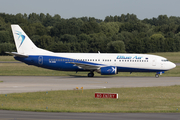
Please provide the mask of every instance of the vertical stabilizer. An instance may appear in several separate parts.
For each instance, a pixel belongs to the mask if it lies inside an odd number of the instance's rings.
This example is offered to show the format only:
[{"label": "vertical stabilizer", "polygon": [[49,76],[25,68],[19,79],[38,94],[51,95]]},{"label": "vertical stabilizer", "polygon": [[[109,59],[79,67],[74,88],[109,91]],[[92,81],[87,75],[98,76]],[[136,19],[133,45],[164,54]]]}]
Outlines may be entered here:
[{"label": "vertical stabilizer", "polygon": [[19,25],[11,25],[12,31],[14,38],[15,43],[18,54],[22,54],[26,55],[27,53],[27,55],[31,54],[35,54],[42,53],[40,54],[46,53],[51,51],[44,50],[37,47],[36,46],[26,34],[21,28]]}]

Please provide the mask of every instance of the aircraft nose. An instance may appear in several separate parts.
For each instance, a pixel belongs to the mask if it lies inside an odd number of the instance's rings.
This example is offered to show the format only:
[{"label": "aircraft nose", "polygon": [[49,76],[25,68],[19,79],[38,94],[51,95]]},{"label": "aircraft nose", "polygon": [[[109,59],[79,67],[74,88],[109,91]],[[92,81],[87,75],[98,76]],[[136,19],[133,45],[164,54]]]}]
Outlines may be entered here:
[{"label": "aircraft nose", "polygon": [[172,63],[174,64],[173,67],[174,69],[176,66],[176,64]]},{"label": "aircraft nose", "polygon": [[176,64],[175,64],[171,62],[170,67],[171,65],[171,69],[172,69],[176,67]]}]

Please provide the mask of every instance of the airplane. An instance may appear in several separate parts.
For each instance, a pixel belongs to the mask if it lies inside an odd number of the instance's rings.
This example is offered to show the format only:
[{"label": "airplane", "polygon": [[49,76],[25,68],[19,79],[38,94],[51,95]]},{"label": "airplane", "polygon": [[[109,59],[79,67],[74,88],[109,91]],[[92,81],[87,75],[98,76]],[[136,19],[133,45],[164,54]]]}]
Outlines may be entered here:
[{"label": "airplane", "polygon": [[98,53],[57,53],[42,49],[37,47],[26,34],[21,28],[19,25],[11,25],[13,35],[17,51],[18,52],[6,52],[9,54],[14,55],[14,58],[19,61],[23,62],[29,65],[32,65],[44,68],[62,71],[91,71],[88,73],[88,77],[92,77],[94,76],[94,72],[100,73],[102,75],[113,75],[118,74],[118,72],[155,72],[155,77],[158,78],[160,74],[164,73],[164,72],[174,68],[176,67],[176,65],[165,58],[160,56],[155,55],[143,54],[118,53],[100,53],[98,50]]}]

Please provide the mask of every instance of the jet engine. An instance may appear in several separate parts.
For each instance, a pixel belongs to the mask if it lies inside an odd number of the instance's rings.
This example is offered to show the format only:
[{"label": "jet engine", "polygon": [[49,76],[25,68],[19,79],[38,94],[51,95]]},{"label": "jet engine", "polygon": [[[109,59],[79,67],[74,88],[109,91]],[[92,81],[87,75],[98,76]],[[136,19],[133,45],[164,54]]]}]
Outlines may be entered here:
[{"label": "jet engine", "polygon": [[102,75],[114,75],[118,73],[117,69],[118,68],[113,66],[109,66],[107,67],[102,67],[95,72],[97,72],[101,74]]}]

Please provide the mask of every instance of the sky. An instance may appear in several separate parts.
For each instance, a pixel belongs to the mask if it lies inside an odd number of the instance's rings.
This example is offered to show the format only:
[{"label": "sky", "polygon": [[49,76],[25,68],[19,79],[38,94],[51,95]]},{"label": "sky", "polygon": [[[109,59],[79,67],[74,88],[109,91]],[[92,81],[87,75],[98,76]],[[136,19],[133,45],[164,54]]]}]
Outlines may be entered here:
[{"label": "sky", "polygon": [[150,19],[154,17],[156,18],[160,15],[175,16],[179,17],[180,15],[180,0],[0,0],[0,13],[13,14],[21,13],[22,14],[26,13],[27,14],[33,13],[33,12],[38,14],[42,13],[46,14],[48,13],[53,16],[58,13],[62,18],[68,19],[67,18],[77,17],[76,18],[88,16],[86,17],[95,17],[95,18],[104,20],[106,16],[113,16],[118,15],[116,16],[121,16],[121,14],[128,14],[126,13],[138,15],[137,16],[137,18],[141,19],[141,20],[146,18]]}]

